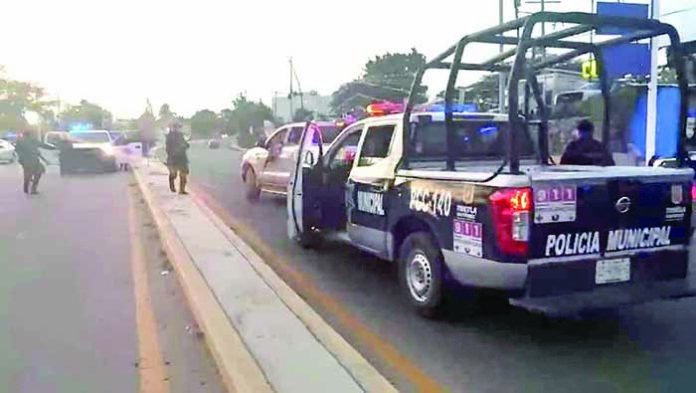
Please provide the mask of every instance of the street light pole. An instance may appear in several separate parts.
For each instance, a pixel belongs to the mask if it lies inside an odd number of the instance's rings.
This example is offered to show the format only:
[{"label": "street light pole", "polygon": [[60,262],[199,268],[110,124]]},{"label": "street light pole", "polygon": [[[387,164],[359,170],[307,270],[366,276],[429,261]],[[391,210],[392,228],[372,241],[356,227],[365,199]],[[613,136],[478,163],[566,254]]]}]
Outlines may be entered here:
[{"label": "street light pole", "polygon": [[[651,60],[650,77],[648,85],[647,104],[646,129],[646,148],[645,161],[649,160],[655,155],[656,151],[657,102],[658,92],[658,72],[657,67],[658,55],[659,37],[652,37],[650,41]],[[660,0],[651,0],[650,15],[653,20],[659,18]]]},{"label": "street light pole", "polygon": [[[505,110],[505,100],[506,76],[504,72],[500,70],[499,74],[498,93],[499,112],[504,114]],[[504,22],[504,13],[503,6],[504,0],[499,0],[499,23],[501,26]],[[501,41],[499,48],[500,53],[504,53],[504,45]],[[502,35],[505,33],[501,33],[501,37]]]}]

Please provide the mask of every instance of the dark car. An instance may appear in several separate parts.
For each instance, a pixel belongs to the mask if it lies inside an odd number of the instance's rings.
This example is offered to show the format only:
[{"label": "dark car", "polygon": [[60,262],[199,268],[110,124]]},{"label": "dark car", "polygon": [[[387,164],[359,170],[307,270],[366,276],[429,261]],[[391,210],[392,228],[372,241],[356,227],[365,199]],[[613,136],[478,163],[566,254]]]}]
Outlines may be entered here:
[{"label": "dark car", "polygon": [[80,172],[116,172],[118,167],[110,134],[106,131],[90,131],[72,132],[68,134],[66,138],[61,140],[58,146],[60,153],[59,157],[61,174]]}]

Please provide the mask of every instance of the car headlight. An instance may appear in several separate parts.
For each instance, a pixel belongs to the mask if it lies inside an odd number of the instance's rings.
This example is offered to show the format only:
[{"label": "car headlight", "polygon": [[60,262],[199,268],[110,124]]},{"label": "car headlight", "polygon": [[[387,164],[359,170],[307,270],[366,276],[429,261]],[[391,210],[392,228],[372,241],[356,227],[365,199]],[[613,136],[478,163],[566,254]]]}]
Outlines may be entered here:
[{"label": "car headlight", "polygon": [[114,150],[112,146],[105,146],[101,148],[101,149],[104,155],[109,156],[113,156],[114,154]]}]

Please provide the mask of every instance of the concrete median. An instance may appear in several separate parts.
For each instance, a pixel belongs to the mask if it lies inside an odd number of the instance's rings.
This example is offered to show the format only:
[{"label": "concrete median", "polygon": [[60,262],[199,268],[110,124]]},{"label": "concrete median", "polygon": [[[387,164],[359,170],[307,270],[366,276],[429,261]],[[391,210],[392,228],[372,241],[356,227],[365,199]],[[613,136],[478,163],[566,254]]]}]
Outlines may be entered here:
[{"label": "concrete median", "polygon": [[161,163],[150,161],[137,166],[133,172],[157,225],[164,248],[181,281],[192,309],[229,389],[241,392],[320,392],[397,391],[391,384],[266,265],[263,260],[192,193],[189,197],[172,194],[168,189],[166,169]]}]

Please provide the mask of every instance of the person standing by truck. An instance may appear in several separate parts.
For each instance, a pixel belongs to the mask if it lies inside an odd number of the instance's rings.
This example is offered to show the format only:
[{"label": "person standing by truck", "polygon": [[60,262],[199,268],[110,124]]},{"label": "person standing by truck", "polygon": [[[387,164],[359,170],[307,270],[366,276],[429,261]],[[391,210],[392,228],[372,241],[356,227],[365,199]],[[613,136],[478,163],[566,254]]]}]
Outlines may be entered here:
[{"label": "person standing by truck", "polygon": [[187,194],[186,190],[187,178],[189,174],[189,170],[187,152],[189,145],[181,131],[181,124],[177,122],[170,125],[170,130],[166,137],[166,141],[167,165],[169,169],[169,185],[172,192],[176,193],[175,181],[178,176],[180,180],[179,189],[179,194],[183,195]]},{"label": "person standing by truck", "polygon": [[29,131],[24,131],[18,140],[15,147],[19,162],[23,169],[23,189],[24,193],[34,195],[38,194],[38,185],[41,177],[45,172],[45,168],[41,161],[49,163],[41,154],[39,148],[54,150],[52,146],[43,143],[37,139],[33,132]]},{"label": "person standing by truck", "polygon": [[611,155],[601,142],[595,140],[593,136],[595,127],[593,123],[588,120],[581,120],[577,126],[578,138],[567,145],[561,159],[560,165],[584,165],[611,166],[616,165]]}]

